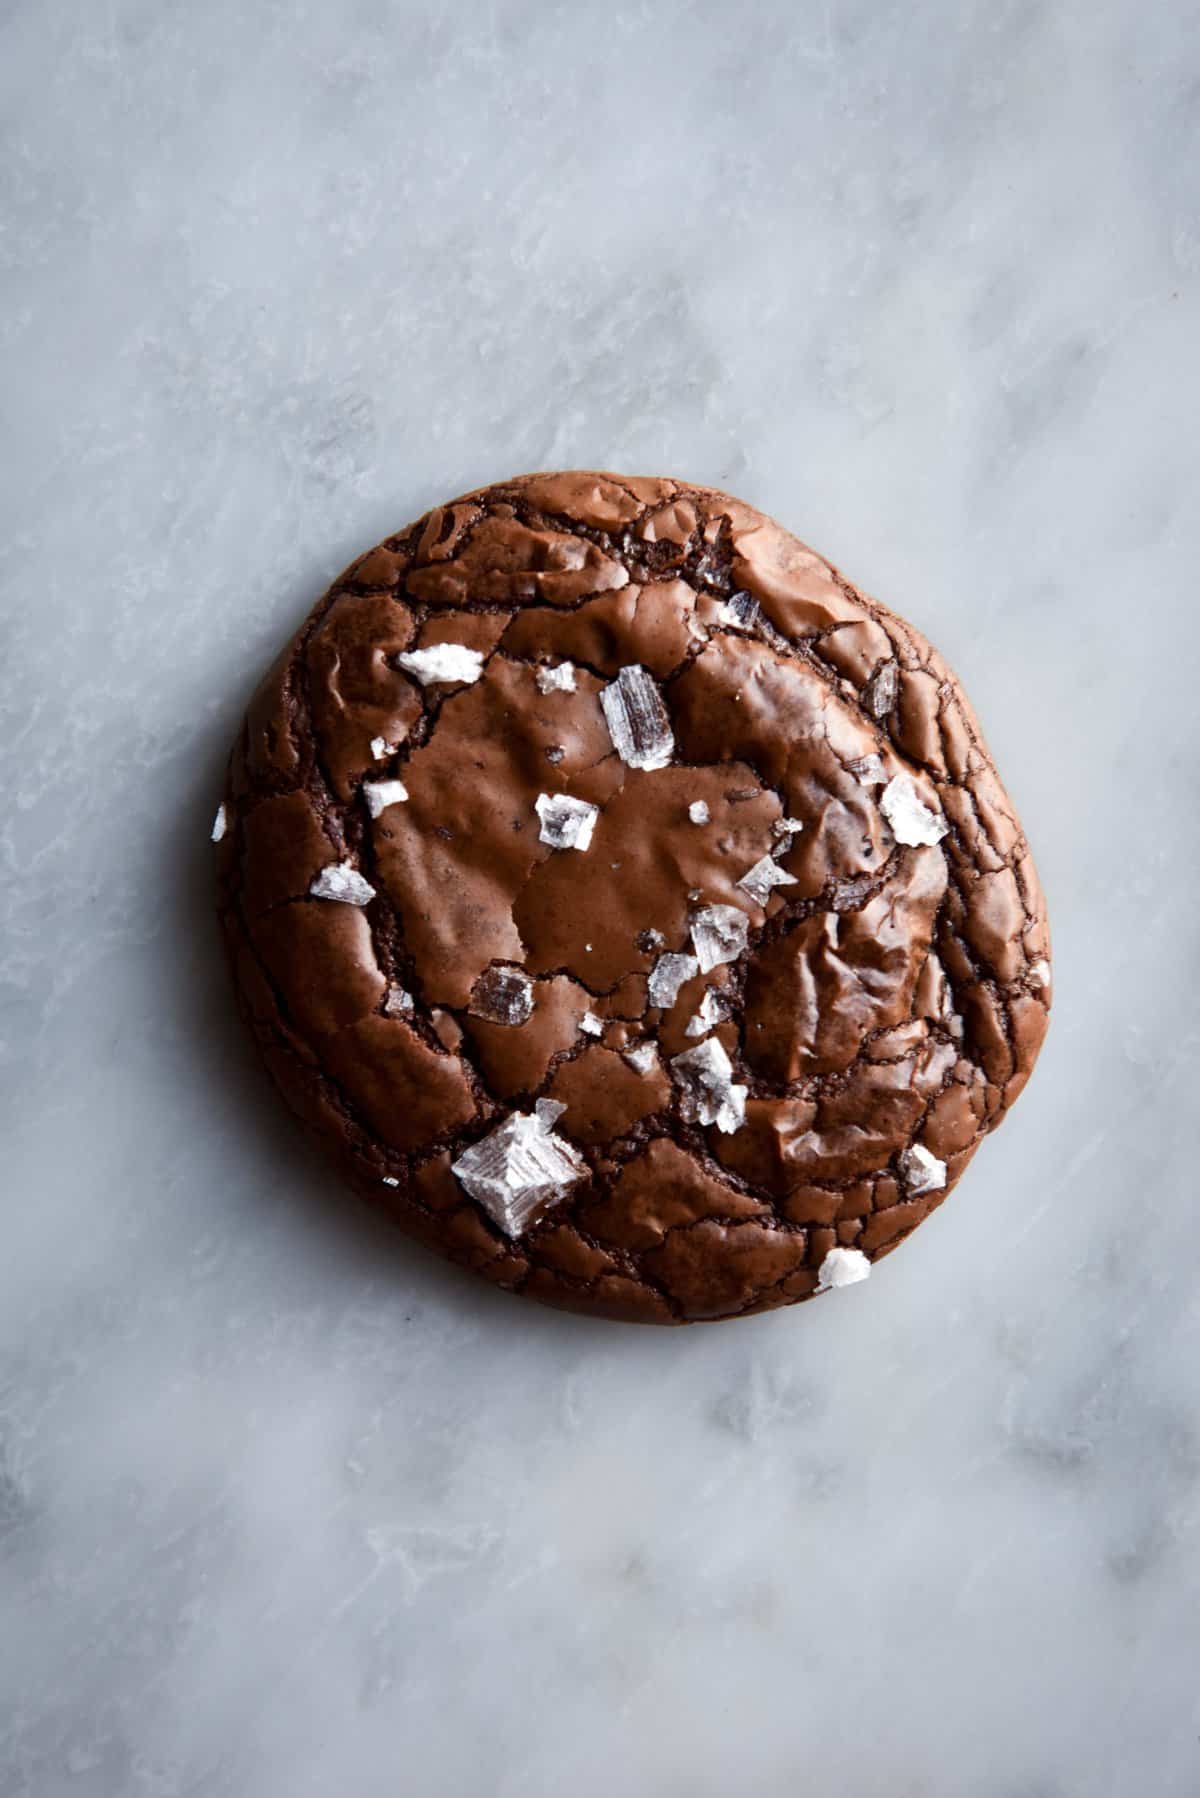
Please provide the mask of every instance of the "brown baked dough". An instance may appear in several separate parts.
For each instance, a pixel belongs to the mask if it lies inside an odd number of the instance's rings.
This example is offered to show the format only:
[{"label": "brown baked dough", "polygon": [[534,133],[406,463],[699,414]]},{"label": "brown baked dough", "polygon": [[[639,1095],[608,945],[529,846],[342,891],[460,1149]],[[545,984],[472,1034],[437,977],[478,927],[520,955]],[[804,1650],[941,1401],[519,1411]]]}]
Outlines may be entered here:
[{"label": "brown baked dough", "polygon": [[670,1324],[759,1313],[861,1277],[939,1205],[1027,1081],[1046,1029],[1050,981],[1045,907],[1026,840],[957,680],[925,639],[773,522],[727,494],[670,480],[559,472],[512,479],[440,507],[352,564],[315,608],[255,695],[233,754],[216,830],[220,917],[243,1010],[280,1092],[359,1192],[384,1205],[410,1234],[503,1289],[608,1318]]}]

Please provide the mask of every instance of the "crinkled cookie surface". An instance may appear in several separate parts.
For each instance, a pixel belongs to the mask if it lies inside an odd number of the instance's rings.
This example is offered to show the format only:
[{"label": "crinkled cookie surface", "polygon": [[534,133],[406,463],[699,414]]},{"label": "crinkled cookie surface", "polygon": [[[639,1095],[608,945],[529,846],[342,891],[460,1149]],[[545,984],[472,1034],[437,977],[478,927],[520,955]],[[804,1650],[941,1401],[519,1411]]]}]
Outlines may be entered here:
[{"label": "crinkled cookie surface", "polygon": [[667,480],[566,472],[513,479],[441,507],[353,564],[316,607],[250,703],[216,827],[220,915],[244,1012],[285,1101],[333,1152],[346,1176],[422,1241],[504,1289],[614,1319],[670,1323],[748,1315],[860,1279],[940,1204],[1026,1082],[1045,1032],[1051,979],[1045,907],[1026,841],[956,679],[925,640],[774,523],[726,494]]}]

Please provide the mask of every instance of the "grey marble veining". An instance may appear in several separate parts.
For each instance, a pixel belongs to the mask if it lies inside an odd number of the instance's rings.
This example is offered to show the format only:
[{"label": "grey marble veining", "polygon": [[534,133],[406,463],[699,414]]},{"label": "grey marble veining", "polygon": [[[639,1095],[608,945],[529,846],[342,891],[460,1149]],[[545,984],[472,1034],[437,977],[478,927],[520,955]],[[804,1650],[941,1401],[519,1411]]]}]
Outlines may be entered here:
[{"label": "grey marble veining", "polygon": [[[0,1035],[4,1201],[0,1262],[0,1793],[5,1798],[395,1798],[760,1794],[760,1798],[1172,1798],[1200,1791],[1200,1310],[1196,1269],[1197,671],[1200,18],[1193,0],[867,0],[625,5],[7,0],[0,8],[0,340],[4,395]],[[341,564],[440,497],[520,469],[568,464],[678,473],[728,486],[777,515],[925,629],[964,675],[1039,856],[1056,932],[1056,1019],[1034,1083],[945,1210],[867,1284],[766,1320],[676,1334],[592,1325],[507,1301],[450,1272],[338,1201],[262,1082],[236,1027],[209,917],[209,825],[225,750],[257,672]]]}]

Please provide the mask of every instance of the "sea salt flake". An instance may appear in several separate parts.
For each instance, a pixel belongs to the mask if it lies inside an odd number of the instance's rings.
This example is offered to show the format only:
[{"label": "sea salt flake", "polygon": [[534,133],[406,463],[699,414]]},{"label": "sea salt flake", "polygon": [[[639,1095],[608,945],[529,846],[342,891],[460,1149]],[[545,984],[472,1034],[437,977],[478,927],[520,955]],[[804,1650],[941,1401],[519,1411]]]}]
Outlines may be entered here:
[{"label": "sea salt flake", "polygon": [[943,1190],[946,1184],[946,1165],[921,1144],[914,1144],[901,1153],[898,1159],[899,1168],[908,1196],[913,1197],[926,1193]]},{"label": "sea salt flake", "polygon": [[493,965],[482,973],[473,987],[468,1008],[471,1015],[498,1024],[513,1027],[525,1025],[534,1011],[533,982],[523,970],[514,967]]},{"label": "sea salt flake", "polygon": [[543,695],[554,691],[576,691],[575,667],[570,661],[564,661],[553,667],[539,666],[535,671],[535,679],[539,690]]},{"label": "sea salt flake", "polygon": [[391,747],[383,736],[375,736],[370,743],[370,748],[373,759],[378,760],[385,759],[388,754],[392,753]]},{"label": "sea salt flake", "polygon": [[400,1183],[398,1178],[390,1176],[382,1176],[382,1183],[387,1186],[395,1188],[399,1186]]},{"label": "sea salt flake", "polygon": [[698,959],[690,955],[667,951],[659,957],[648,978],[647,989],[648,1004],[667,1010],[674,1005],[682,986],[701,972],[701,965]]},{"label": "sea salt flake", "polygon": [[762,858],[738,880],[737,885],[751,897],[758,906],[765,906],[771,890],[776,887],[796,883],[796,879],[768,855]]},{"label": "sea salt flake", "polygon": [[739,591],[720,606],[718,615],[721,622],[731,627],[751,632],[758,630],[763,622],[761,606],[756,598],[744,591]]},{"label": "sea salt flake", "polygon": [[721,569],[708,550],[702,550],[693,566],[693,574],[695,578],[710,586],[718,587],[723,583],[724,577]]},{"label": "sea salt flake", "polygon": [[909,775],[896,775],[886,786],[879,799],[879,807],[891,828],[897,842],[909,846],[933,846],[946,835],[949,827],[943,818],[923,803]]},{"label": "sea salt flake", "polygon": [[553,1133],[553,1125],[565,1107],[554,1101],[538,1101],[534,1115],[514,1113],[450,1165],[465,1191],[480,1204],[506,1236],[517,1238],[588,1176],[588,1164],[572,1145]]},{"label": "sea salt flake", "polygon": [[728,1017],[729,1013],[729,1003],[725,995],[714,988],[710,988],[705,991],[698,1010],[685,1028],[685,1035],[691,1037],[702,1036]]},{"label": "sea salt flake", "polygon": [[662,933],[654,929],[647,929],[639,933],[635,941],[637,946],[642,953],[649,954],[661,950],[664,946],[666,940]]},{"label": "sea salt flake", "polygon": [[227,829],[227,809],[223,801],[217,809],[211,831],[211,841],[218,844],[225,836]]},{"label": "sea salt flake", "polygon": [[594,805],[565,794],[552,795],[541,793],[534,804],[540,822],[539,840],[555,849],[585,851],[589,848],[599,808]]},{"label": "sea salt flake", "polygon": [[384,1015],[391,1018],[405,1018],[411,1016],[414,1010],[414,1000],[412,994],[398,984],[388,988],[383,1007]]},{"label": "sea salt flake", "polygon": [[706,802],[700,800],[689,803],[688,810],[689,820],[696,825],[703,825],[710,822],[710,811]]},{"label": "sea salt flake", "polygon": [[701,972],[707,973],[719,965],[737,960],[746,947],[750,920],[739,910],[728,905],[716,904],[697,911],[691,918],[691,936]]},{"label": "sea salt flake", "polygon": [[603,1021],[590,1011],[584,1014],[579,1023],[579,1028],[581,1032],[594,1037],[602,1036],[604,1027]]},{"label": "sea salt flake", "polygon": [[309,894],[317,898],[342,902],[361,907],[367,905],[375,896],[376,889],[348,862],[329,864],[319,872],[310,885]]},{"label": "sea salt flake", "polygon": [[643,666],[632,663],[621,668],[616,680],[601,690],[600,699],[610,736],[617,754],[626,765],[639,770],[652,770],[666,767],[672,759],[675,744],[668,714],[657,685]]},{"label": "sea salt flake", "polygon": [[423,686],[438,683],[474,684],[483,672],[483,653],[464,645],[453,643],[438,643],[424,648],[397,654],[394,659],[396,666],[417,679]]},{"label": "sea salt flake", "polygon": [[378,819],[389,806],[406,801],[409,796],[404,783],[398,779],[377,781],[363,781],[362,791],[369,814],[372,819]]},{"label": "sea salt flake", "polygon": [[643,1042],[622,1051],[623,1060],[639,1075],[650,1074],[658,1064],[658,1052],[656,1044],[652,1042]]},{"label": "sea salt flake", "polygon": [[1047,986],[1051,983],[1051,970],[1049,962],[1042,958],[1031,965],[1028,977],[1032,984],[1039,988]]},{"label": "sea salt flake", "polygon": [[897,695],[899,670],[896,661],[890,661],[878,669],[863,691],[863,702],[867,710],[876,718],[882,718],[893,709]]},{"label": "sea salt flake", "polygon": [[670,1064],[681,1086],[681,1109],[684,1120],[715,1126],[724,1133],[733,1133],[744,1124],[748,1086],[732,1081],[733,1068],[727,1053],[719,1039],[711,1037],[701,1044],[672,1058]]},{"label": "sea salt flake", "polygon": [[848,771],[853,774],[861,785],[868,787],[885,785],[888,778],[881,758],[875,753],[847,763]]},{"label": "sea salt flake", "polygon": [[771,825],[772,833],[777,841],[788,842],[795,835],[801,832],[804,828],[802,820],[787,817],[780,817]]},{"label": "sea salt flake", "polygon": [[825,1256],[818,1272],[817,1291],[839,1289],[869,1279],[872,1264],[861,1250],[834,1246]]}]

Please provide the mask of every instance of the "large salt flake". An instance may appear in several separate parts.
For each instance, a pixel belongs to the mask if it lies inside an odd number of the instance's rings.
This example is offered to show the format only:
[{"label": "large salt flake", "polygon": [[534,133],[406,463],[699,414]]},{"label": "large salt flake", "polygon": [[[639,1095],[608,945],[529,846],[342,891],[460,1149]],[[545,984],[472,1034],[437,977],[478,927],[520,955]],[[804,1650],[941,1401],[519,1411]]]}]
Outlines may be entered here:
[{"label": "large salt flake", "polygon": [[685,1120],[715,1126],[724,1133],[733,1133],[744,1124],[748,1086],[732,1081],[733,1068],[727,1053],[719,1039],[711,1037],[699,1045],[672,1058],[670,1066],[681,1087],[681,1111]]},{"label": "large salt flake", "polygon": [[612,742],[620,759],[628,766],[641,770],[661,769],[671,762],[675,746],[669,716],[656,683],[643,666],[635,664],[622,667],[615,681],[601,690],[600,700]]},{"label": "large salt flake", "polygon": [[565,794],[550,795],[542,792],[534,803],[539,820],[539,840],[555,849],[585,851],[589,848],[599,808],[590,803]]},{"label": "large salt flake", "polygon": [[860,1249],[840,1247],[831,1248],[824,1258],[818,1271],[817,1292],[842,1288],[865,1280],[870,1276],[871,1264],[867,1257]]},{"label": "large salt flake", "polygon": [[363,781],[362,791],[369,815],[373,819],[378,819],[387,808],[397,803],[406,802],[409,796],[407,788],[401,780],[397,779],[375,781]]},{"label": "large salt flake", "polygon": [[465,1190],[510,1238],[518,1238],[549,1209],[563,1200],[588,1174],[588,1165],[571,1144],[554,1134],[553,1125],[564,1107],[542,1100],[533,1115],[514,1113],[452,1163],[452,1170]]},{"label": "large salt flake", "polygon": [[879,807],[891,828],[897,843],[908,846],[934,846],[945,836],[949,828],[944,818],[923,803],[909,775],[896,775],[886,786],[879,799]]},{"label": "large salt flake", "polygon": [[716,988],[710,988],[705,991],[698,1009],[685,1028],[685,1035],[689,1037],[699,1037],[706,1034],[729,1016],[729,999]]},{"label": "large salt flake", "polygon": [[934,1156],[924,1145],[914,1144],[898,1156],[898,1164],[908,1197],[914,1197],[930,1192],[943,1190],[946,1185],[947,1168],[945,1163]]},{"label": "large salt flake", "polygon": [[310,885],[309,892],[313,897],[364,907],[375,897],[375,888],[348,862],[327,865],[314,878]]},{"label": "large salt flake", "polygon": [[889,661],[879,668],[868,683],[863,693],[863,700],[866,708],[875,718],[882,718],[892,710],[897,698],[899,670],[896,661]]},{"label": "large salt flake", "polygon": [[746,947],[750,923],[744,913],[728,905],[716,904],[694,912],[691,921],[691,936],[701,972],[707,973],[720,964],[736,961]]},{"label": "large salt flake", "polygon": [[796,877],[790,874],[769,856],[764,856],[739,879],[737,884],[759,907],[765,907],[771,890],[776,887],[796,883]]},{"label": "large salt flake", "polygon": [[468,1009],[473,1016],[502,1025],[516,1027],[525,1024],[532,1015],[534,1007],[532,979],[522,970],[511,966],[492,965],[482,973],[473,988]]},{"label": "large salt flake", "polygon": [[666,1010],[674,1005],[681,987],[700,972],[700,963],[694,956],[667,951],[659,957],[648,979],[647,994],[649,1004]]},{"label": "large salt flake", "polygon": [[750,632],[758,631],[763,621],[761,607],[757,599],[747,592],[737,591],[719,607],[719,621],[728,626]]},{"label": "large salt flake", "polygon": [[544,695],[554,691],[576,691],[575,667],[570,661],[564,661],[554,666],[538,666],[535,671],[535,679],[539,692]]},{"label": "large salt flake", "polygon": [[863,787],[884,786],[887,781],[887,776],[882,760],[878,754],[870,754],[845,764],[848,770]]},{"label": "large salt flake", "polygon": [[472,684],[481,677],[484,659],[482,652],[457,643],[438,643],[425,648],[399,653],[394,658],[396,666],[417,679],[423,686],[437,683]]}]

